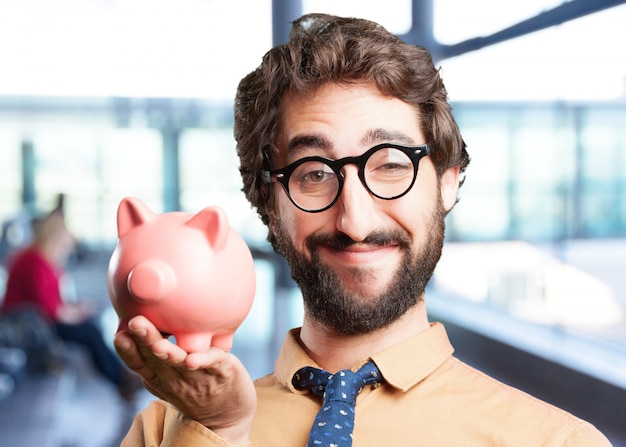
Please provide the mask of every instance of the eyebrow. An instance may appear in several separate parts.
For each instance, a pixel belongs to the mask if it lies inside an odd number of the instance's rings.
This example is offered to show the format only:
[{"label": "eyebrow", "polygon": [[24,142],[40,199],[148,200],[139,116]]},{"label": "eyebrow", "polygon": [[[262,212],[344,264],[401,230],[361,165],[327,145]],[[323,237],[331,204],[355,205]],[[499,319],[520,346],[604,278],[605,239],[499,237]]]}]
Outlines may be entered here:
[{"label": "eyebrow", "polygon": [[[383,128],[369,129],[361,140],[361,144],[365,146],[372,146],[378,144],[387,142],[392,143],[403,143],[409,145],[416,145],[415,140],[405,133],[400,131],[383,129]],[[316,148],[328,151],[332,150],[333,146],[332,142],[323,135],[309,134],[311,135],[300,135],[296,136],[288,142],[287,149],[287,153],[293,155],[307,148]]]},{"label": "eyebrow", "polygon": [[405,133],[401,131],[382,129],[384,128],[376,128],[368,131],[362,139],[362,144],[368,146],[386,142],[393,143],[402,143],[410,145],[414,145],[416,144],[415,140]]},{"label": "eyebrow", "polygon": [[330,150],[333,146],[331,142],[323,135],[313,135],[300,135],[295,137],[288,142],[287,149],[287,153],[292,154],[296,154],[300,151],[307,148],[317,148],[325,150]]}]

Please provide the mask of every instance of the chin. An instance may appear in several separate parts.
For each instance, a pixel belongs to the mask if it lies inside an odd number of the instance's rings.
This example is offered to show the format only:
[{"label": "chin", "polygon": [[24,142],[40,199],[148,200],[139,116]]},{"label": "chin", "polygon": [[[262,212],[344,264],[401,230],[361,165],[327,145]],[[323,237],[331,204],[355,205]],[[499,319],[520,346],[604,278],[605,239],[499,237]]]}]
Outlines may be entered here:
[{"label": "chin", "polygon": [[361,281],[353,282],[351,281],[347,283],[343,282],[341,284],[341,291],[344,296],[351,297],[355,300],[366,303],[378,303],[385,296],[388,289],[387,284],[381,285],[376,282],[370,281]]},{"label": "chin", "polygon": [[366,295],[383,293],[390,284],[396,273],[395,270],[384,272],[377,271],[371,268],[361,268],[355,267],[349,269],[340,281],[345,289],[354,289],[360,293]]}]

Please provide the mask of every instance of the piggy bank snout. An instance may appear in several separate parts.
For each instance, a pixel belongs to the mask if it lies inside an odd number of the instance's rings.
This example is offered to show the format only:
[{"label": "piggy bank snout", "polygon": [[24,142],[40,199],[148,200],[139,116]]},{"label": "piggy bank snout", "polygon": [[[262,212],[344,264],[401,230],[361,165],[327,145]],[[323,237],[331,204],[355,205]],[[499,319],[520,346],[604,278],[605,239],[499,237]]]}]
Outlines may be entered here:
[{"label": "piggy bank snout", "polygon": [[150,259],[140,263],[131,270],[128,276],[127,283],[128,290],[134,297],[140,301],[158,301],[165,297],[174,290],[176,280],[175,275],[171,267],[165,261],[158,259]]}]

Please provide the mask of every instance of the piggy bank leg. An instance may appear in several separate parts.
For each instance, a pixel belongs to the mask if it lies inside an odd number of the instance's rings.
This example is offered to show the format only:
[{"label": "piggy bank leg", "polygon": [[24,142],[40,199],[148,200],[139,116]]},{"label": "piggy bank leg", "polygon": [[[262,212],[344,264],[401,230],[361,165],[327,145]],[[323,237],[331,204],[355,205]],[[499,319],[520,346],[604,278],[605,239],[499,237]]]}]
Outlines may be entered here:
[{"label": "piggy bank leg", "polygon": [[223,333],[214,334],[212,342],[212,346],[221,349],[225,351],[229,351],[232,347],[233,343],[234,333],[232,332],[221,332]]},{"label": "piggy bank leg", "polygon": [[197,352],[206,352],[212,347],[213,333],[195,333],[193,334],[175,334],[176,344],[188,353]]}]

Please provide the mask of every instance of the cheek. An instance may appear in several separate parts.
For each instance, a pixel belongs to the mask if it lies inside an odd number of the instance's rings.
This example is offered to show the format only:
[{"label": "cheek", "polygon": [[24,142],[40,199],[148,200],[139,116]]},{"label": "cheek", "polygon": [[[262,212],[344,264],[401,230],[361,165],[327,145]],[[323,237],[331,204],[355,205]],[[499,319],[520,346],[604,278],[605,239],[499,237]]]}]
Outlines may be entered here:
[{"label": "cheek", "polygon": [[294,245],[300,250],[303,244],[303,240],[307,235],[307,214],[297,209],[290,201],[285,194],[281,190],[281,194],[277,196],[276,205],[276,217],[280,222],[283,229]]},{"label": "cheek", "polygon": [[423,198],[419,201],[414,201],[408,206],[404,208],[401,213],[396,213],[395,218],[399,225],[410,234],[410,237],[413,242],[413,246],[421,246],[428,237],[430,233],[429,222],[434,210],[430,202],[426,203]]},{"label": "cheek", "polygon": [[278,212],[278,217],[286,235],[289,237],[296,249],[308,257],[309,255],[308,250],[305,244],[305,239],[313,234],[324,232],[330,234],[334,233],[336,229],[333,224],[334,221],[330,210],[322,213],[309,213],[299,210],[290,202],[288,198],[278,200],[277,208]]},{"label": "cheek", "polygon": [[430,238],[431,225],[432,219],[440,203],[441,198],[436,178],[435,177],[425,182],[416,184],[408,194],[397,201],[391,202],[393,205],[389,212],[393,219],[405,230],[410,233],[412,239],[416,245],[422,245],[425,239]]}]

